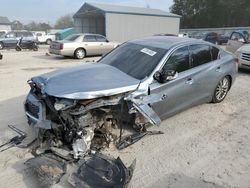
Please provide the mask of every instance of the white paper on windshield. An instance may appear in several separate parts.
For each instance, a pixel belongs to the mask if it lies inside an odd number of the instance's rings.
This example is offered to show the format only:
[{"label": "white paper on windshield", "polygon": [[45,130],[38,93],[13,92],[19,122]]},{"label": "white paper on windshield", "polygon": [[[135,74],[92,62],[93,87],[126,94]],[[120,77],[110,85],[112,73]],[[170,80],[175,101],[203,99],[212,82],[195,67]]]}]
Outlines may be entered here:
[{"label": "white paper on windshield", "polygon": [[144,48],[140,51],[150,56],[153,56],[158,53],[154,51],[147,48]]}]

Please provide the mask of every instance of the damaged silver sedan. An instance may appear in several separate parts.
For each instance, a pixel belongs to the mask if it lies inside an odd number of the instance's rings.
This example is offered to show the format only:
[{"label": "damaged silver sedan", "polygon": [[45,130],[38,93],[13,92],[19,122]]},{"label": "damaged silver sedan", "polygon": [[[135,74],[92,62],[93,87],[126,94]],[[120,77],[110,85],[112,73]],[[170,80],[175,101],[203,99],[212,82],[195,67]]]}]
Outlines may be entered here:
[{"label": "damaged silver sedan", "polygon": [[[81,159],[91,151],[98,151],[108,146],[111,142],[121,146],[121,138],[125,127],[129,127],[140,133],[145,133],[147,125],[160,125],[162,120],[192,106],[208,102],[218,103],[224,100],[234,81],[237,71],[237,61],[234,56],[212,44],[197,40],[185,38],[157,36],[127,42],[115,49],[96,63],[83,65],[53,72],[32,78],[29,82],[31,89],[25,102],[25,110],[29,124],[35,127],[40,149],[53,151],[64,158],[71,156],[75,159]],[[140,135],[126,140],[121,148],[133,143],[132,138],[139,139]]]}]

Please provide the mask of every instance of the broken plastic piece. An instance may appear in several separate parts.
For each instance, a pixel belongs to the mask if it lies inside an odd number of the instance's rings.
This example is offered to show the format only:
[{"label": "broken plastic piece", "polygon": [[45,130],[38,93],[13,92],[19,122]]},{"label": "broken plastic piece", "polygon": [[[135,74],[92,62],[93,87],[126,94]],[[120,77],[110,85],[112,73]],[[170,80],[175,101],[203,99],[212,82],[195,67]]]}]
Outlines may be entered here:
[{"label": "broken plastic piece", "polygon": [[60,158],[51,153],[44,153],[37,156],[26,161],[25,164],[28,168],[27,168],[26,172],[32,175],[36,180],[39,188],[40,187],[50,187],[55,184],[59,182],[62,176],[65,174],[66,170],[66,163]]},{"label": "broken plastic piece", "polygon": [[119,157],[117,159],[110,157],[102,155],[104,154],[97,153],[97,154],[90,156],[90,158],[85,160],[84,162],[79,168],[76,173],[74,173],[70,176],[69,181],[73,186],[78,187],[91,188],[89,187],[102,188],[108,188],[112,187],[117,188],[123,188],[127,187],[132,177],[136,162],[135,159],[132,164],[129,168],[125,166]]},{"label": "broken plastic piece", "polygon": [[162,131],[147,131],[143,132],[137,133],[127,136],[121,140],[116,144],[117,149],[121,150],[126,148],[131,145],[135,143],[141,139],[145,136],[147,135],[151,135],[164,134]]}]

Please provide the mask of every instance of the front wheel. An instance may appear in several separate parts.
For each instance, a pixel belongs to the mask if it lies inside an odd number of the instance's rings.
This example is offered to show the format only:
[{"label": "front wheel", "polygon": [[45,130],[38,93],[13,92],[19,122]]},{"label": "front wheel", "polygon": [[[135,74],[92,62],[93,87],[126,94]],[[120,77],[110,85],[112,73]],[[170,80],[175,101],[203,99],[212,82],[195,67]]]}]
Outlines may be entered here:
[{"label": "front wheel", "polygon": [[38,46],[36,45],[33,46],[33,51],[38,51]]},{"label": "front wheel", "polygon": [[16,49],[16,51],[21,51],[22,49],[18,46],[14,49]]},{"label": "front wheel", "polygon": [[85,57],[86,53],[84,49],[80,48],[78,49],[76,49],[74,55],[76,59],[83,59]]},{"label": "front wheel", "polygon": [[215,103],[219,103],[223,101],[227,95],[228,92],[230,88],[231,82],[229,77],[227,76],[225,77],[222,79],[221,79],[216,88],[214,92],[214,94],[212,102]]}]

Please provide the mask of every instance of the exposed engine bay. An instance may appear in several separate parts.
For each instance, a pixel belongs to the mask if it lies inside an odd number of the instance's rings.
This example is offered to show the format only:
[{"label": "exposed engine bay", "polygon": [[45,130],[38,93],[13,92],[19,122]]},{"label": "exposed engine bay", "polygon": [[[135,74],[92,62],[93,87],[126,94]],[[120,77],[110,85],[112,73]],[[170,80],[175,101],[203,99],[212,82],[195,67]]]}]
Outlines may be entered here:
[{"label": "exposed engine bay", "polygon": [[[161,100],[155,95],[148,97],[147,93],[144,97],[137,97],[136,91],[125,92],[120,94],[110,95],[100,97],[85,99],[71,99],[52,96],[43,91],[44,83],[37,83],[31,80],[28,82],[31,88],[30,92],[27,97],[24,105],[29,125],[34,128],[37,135],[37,144],[32,153],[39,159],[31,160],[34,168],[41,169],[36,165],[37,161],[46,159],[43,154],[51,153],[64,161],[78,161],[84,160],[94,154],[98,154],[104,149],[108,149],[110,144],[114,144],[118,150],[123,149],[131,145],[147,135],[163,134],[161,132],[147,131],[146,126],[150,124],[159,125],[161,121],[150,106],[150,103]],[[126,170],[125,165],[120,165],[125,172]],[[98,160],[94,155],[94,159]],[[138,86],[137,90],[141,89]],[[132,178],[129,175],[129,180]],[[103,168],[108,167],[104,165]],[[40,170],[38,170],[40,175]]]}]

